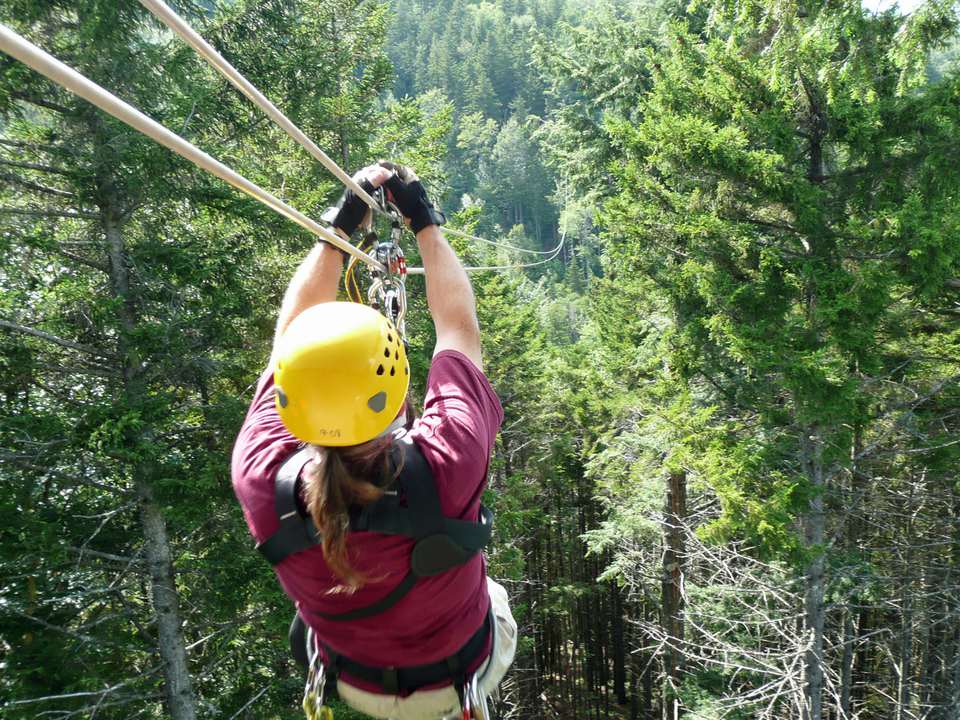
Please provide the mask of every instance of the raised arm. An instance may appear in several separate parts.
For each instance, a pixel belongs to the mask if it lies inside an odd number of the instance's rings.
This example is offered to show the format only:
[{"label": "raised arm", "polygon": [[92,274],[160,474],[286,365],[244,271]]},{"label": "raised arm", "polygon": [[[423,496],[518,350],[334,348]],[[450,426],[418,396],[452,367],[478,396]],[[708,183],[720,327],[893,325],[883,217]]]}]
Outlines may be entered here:
[{"label": "raised arm", "polygon": [[479,328],[474,293],[466,272],[452,248],[444,237],[438,225],[444,221],[444,216],[433,207],[417,177],[411,169],[384,163],[389,168],[397,172],[384,183],[392,199],[405,216],[416,236],[426,276],[427,304],[435,325],[437,339],[434,354],[447,349],[457,350],[467,356],[479,369],[483,370]]},{"label": "raised arm", "polygon": [[447,349],[458,350],[468,357],[479,369],[483,370],[480,334],[476,311],[476,302],[471,283],[460,261],[437,225],[429,225],[416,235],[426,275],[427,304],[436,328],[436,343],[434,354]]},{"label": "raised arm", "polygon": [[[297,268],[285,292],[278,316],[270,365],[274,364],[278,341],[292,321],[307,308],[317,304],[336,300],[337,292],[344,261],[343,252],[324,242],[318,242]],[[348,190],[341,199],[337,214],[333,220],[334,230],[344,239],[349,240],[352,233],[364,220],[368,211],[362,201]],[[377,165],[371,165],[358,172],[354,177],[359,182],[369,182],[371,189],[380,185],[391,175],[389,171]]]}]

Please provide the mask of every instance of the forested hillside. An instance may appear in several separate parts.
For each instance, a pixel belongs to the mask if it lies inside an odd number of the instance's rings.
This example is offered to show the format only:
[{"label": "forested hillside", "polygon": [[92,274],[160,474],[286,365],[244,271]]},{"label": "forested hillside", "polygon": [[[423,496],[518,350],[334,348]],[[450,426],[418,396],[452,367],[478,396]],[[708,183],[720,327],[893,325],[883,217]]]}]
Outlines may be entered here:
[{"label": "forested hillside", "polygon": [[[383,157],[415,166],[455,227],[493,242],[452,238],[466,264],[501,268],[473,273],[487,373],[505,408],[486,497],[497,518],[487,571],[507,587],[522,637],[496,709],[503,718],[960,720],[960,165],[960,74],[955,3],[930,0],[911,13],[866,11],[858,1],[756,0],[439,0],[241,0],[219,3],[179,0],[170,4],[348,172]],[[251,541],[228,477],[231,446],[269,354],[277,308],[292,271],[314,241],[306,232],[0,53],[0,709],[6,718],[297,718],[303,684],[285,640],[292,608]],[[312,218],[337,199],[343,187],[137,3],[114,0],[4,0],[0,21]],[[421,395],[434,341],[421,278],[410,278],[408,328],[415,392]],[[413,237],[405,235],[409,263],[419,265]]]}]

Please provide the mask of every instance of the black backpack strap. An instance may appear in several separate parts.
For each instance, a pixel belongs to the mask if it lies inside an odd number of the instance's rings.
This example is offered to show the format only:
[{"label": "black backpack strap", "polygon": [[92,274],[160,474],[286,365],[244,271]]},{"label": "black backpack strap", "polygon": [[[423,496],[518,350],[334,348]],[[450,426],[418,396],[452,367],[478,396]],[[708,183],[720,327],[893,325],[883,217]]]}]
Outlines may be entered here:
[{"label": "black backpack strap", "polygon": [[403,507],[392,498],[367,506],[351,527],[355,530],[364,530],[408,536],[418,540],[411,554],[411,570],[418,577],[427,577],[439,574],[467,562],[490,542],[492,531],[493,512],[481,505],[479,522],[448,518],[444,516],[434,477],[428,463],[412,438],[407,434],[394,441],[398,451],[394,461],[402,464],[398,480],[407,500],[407,506]]},{"label": "black backpack strap", "polygon": [[403,465],[398,479],[407,499],[407,508],[406,513],[411,519],[411,535],[417,540],[444,532],[443,513],[432,471],[423,455],[410,435],[406,434],[396,440],[396,445],[403,449]]},{"label": "black backpack strap", "polygon": [[[425,459],[409,436],[405,435],[394,440],[394,462],[401,465],[401,472],[398,479],[400,487],[405,491],[408,507],[422,501],[427,503],[437,514],[442,519],[439,500],[434,490],[432,499],[428,493],[414,491],[415,497],[410,494],[410,486],[418,485],[410,479],[422,478],[424,472],[432,485],[432,473]],[[414,586],[418,578],[417,573],[412,569],[388,594],[375,603],[343,613],[331,614],[311,611],[323,618],[332,621],[350,621],[373,616],[388,610],[401,600]],[[376,532],[384,532],[375,518],[386,518],[398,514],[408,515],[410,510],[401,508],[391,497],[387,502],[380,501],[365,507],[350,528],[354,530],[368,530]],[[416,538],[422,535],[406,532],[397,534],[411,535]],[[416,527],[423,527],[425,523],[421,522]],[[435,523],[427,523],[431,529]],[[425,515],[421,512],[418,516]]]},{"label": "black backpack strap", "polygon": [[[330,621],[348,621],[366,618],[382,613],[395,605],[413,588],[418,578],[436,575],[466,563],[489,542],[492,530],[493,513],[481,504],[480,522],[457,520],[444,517],[434,478],[428,463],[411,437],[405,435],[394,440],[394,460],[401,468],[397,481],[404,493],[407,505],[401,506],[398,495],[388,495],[365,507],[351,518],[351,531],[369,531],[408,536],[416,540],[411,556],[411,570],[388,594],[373,604],[340,614],[330,614],[313,611],[316,615]],[[296,502],[296,480],[312,454],[306,448],[291,456],[281,467],[276,476],[275,507],[281,524],[277,532],[257,547],[274,566],[289,555],[314,546],[320,542],[320,536],[311,518],[299,515]]]},{"label": "black backpack strap", "polygon": [[[443,519],[442,532],[452,538],[459,545],[472,554],[482,549],[488,545],[492,536],[493,512],[481,503],[478,521],[463,520],[447,518]],[[354,530],[367,530],[390,534],[417,537],[416,519],[406,508],[395,506],[388,508],[378,503],[367,508],[372,508],[359,523],[350,527]]]},{"label": "black backpack strap", "polygon": [[304,447],[291,455],[281,466],[276,475],[275,482],[275,507],[279,521],[279,529],[263,542],[257,545],[257,550],[274,566],[290,555],[320,544],[320,537],[311,517],[301,517],[297,507],[296,496],[296,483],[303,468],[314,456],[310,448]]}]

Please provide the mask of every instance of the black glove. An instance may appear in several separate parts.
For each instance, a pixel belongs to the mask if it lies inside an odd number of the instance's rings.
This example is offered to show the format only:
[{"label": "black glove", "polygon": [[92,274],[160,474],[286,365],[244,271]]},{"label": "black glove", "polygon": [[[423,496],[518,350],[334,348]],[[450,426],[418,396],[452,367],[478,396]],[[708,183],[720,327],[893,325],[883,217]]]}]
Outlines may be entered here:
[{"label": "black glove", "polygon": [[431,225],[443,225],[446,221],[444,214],[436,209],[429,199],[423,186],[418,179],[407,183],[401,178],[399,173],[395,173],[384,183],[384,187],[391,193],[393,201],[404,217],[410,220],[411,228],[415,235],[422,229]]},{"label": "black glove", "polygon": [[[368,210],[368,206],[358,195],[348,188],[344,192],[336,205],[330,208],[323,214],[322,218],[337,228],[342,230],[348,237],[352,235],[363,220]],[[374,187],[368,179],[359,182],[360,187],[371,196],[374,191]]]}]

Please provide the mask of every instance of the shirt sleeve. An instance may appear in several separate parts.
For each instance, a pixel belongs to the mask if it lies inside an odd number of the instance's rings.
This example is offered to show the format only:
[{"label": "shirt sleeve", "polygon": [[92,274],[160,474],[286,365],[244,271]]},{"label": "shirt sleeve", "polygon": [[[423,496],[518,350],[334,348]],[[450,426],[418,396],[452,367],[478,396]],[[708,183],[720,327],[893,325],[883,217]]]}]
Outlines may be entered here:
[{"label": "shirt sleeve", "polygon": [[268,368],[263,372],[257,384],[253,399],[233,449],[231,468],[232,481],[235,493],[242,506],[249,529],[258,541],[262,541],[277,530],[276,514],[273,510],[273,476],[281,461],[286,458],[300,443],[283,425],[275,406],[273,371]]},{"label": "shirt sleeve", "polygon": [[468,512],[474,512],[485,485],[490,456],[504,415],[501,404],[488,379],[466,356],[456,350],[445,350],[434,357],[428,377],[423,413],[418,424],[421,448],[425,450],[440,491],[444,513],[452,517],[460,517]]}]

